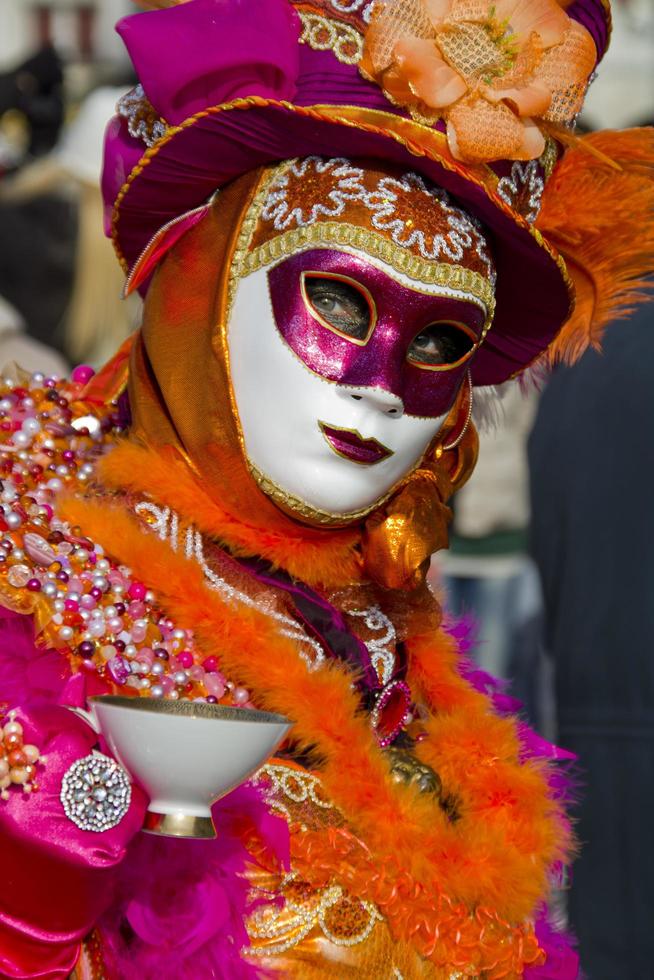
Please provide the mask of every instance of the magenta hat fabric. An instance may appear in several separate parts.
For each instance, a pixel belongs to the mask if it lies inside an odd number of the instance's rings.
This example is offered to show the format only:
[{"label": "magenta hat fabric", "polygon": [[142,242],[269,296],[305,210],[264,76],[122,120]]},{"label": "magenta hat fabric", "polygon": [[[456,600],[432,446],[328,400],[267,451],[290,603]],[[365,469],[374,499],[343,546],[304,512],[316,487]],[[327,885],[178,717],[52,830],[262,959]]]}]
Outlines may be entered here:
[{"label": "magenta hat fabric", "polygon": [[[569,315],[573,295],[562,262],[534,231],[533,222],[546,173],[539,160],[516,166],[511,160],[469,167],[393,133],[393,119],[412,129],[408,114],[391,104],[377,85],[364,79],[355,64],[344,64],[330,50],[318,51],[299,41],[302,27],[297,10],[285,0],[217,0],[191,0],[187,3],[124,18],[117,27],[133,62],[154,119],[145,125],[146,142],[134,134],[139,116],[116,116],[107,128],[103,185],[108,228],[126,271],[132,268],[148,242],[163,226],[206,202],[216,189],[255,167],[293,157],[312,155],[375,158],[393,162],[420,173],[447,190],[484,223],[497,265],[497,308],[493,326],[473,366],[474,384],[497,384],[524,369],[547,347]],[[600,0],[576,0],[566,11],[589,29],[601,57],[608,39],[607,13]],[[322,8],[333,7],[333,16],[363,30],[369,0],[317,0]],[[361,108],[366,121],[352,126],[352,108]]]}]

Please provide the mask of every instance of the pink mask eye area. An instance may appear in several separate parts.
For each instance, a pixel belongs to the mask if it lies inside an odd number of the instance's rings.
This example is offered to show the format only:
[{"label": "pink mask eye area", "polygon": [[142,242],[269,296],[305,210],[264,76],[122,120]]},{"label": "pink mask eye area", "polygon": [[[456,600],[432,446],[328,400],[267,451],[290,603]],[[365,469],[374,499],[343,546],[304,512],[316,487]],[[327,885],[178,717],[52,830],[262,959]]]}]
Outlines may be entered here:
[{"label": "pink mask eye area", "polygon": [[448,320],[430,324],[418,333],[409,344],[407,351],[407,361],[420,369],[435,371],[448,371],[461,365],[470,357],[478,345],[479,339],[468,326],[457,321]]},{"label": "pink mask eye area", "polygon": [[324,327],[342,337],[360,345],[365,345],[374,329],[376,321],[376,311],[374,301],[368,290],[361,284],[346,276],[322,272],[304,271],[301,275],[301,291],[306,306],[310,314]]},{"label": "pink mask eye area", "polygon": [[[376,311],[373,298],[363,285],[347,276],[308,271],[301,274],[301,288],[304,301],[309,312],[322,325],[342,337],[362,346],[366,344],[374,328],[376,320]],[[457,321],[443,321],[426,326],[409,344],[406,357],[409,363],[427,370],[445,371],[460,365],[472,354],[477,343],[477,337],[466,325]]]},{"label": "pink mask eye area", "polygon": [[283,341],[308,369],[328,381],[347,386],[384,389],[402,399],[405,415],[436,419],[448,411],[483,333],[485,314],[481,307],[462,297],[441,295],[407,286],[362,256],[331,249],[311,249],[289,257],[267,270],[268,293],[276,327]]}]

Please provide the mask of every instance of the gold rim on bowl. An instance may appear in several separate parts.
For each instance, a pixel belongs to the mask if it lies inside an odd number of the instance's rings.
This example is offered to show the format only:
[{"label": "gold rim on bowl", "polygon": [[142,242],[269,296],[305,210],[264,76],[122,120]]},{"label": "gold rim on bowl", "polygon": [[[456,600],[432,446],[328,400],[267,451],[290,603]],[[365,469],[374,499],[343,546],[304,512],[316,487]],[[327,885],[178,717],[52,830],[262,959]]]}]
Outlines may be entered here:
[{"label": "gold rim on bowl", "polygon": [[100,705],[104,704],[118,707],[174,716],[204,719],[239,721],[268,724],[291,724],[290,719],[282,715],[256,709],[240,708],[194,701],[178,701],[161,698],[144,698],[113,695],[97,695],[89,698],[89,702]]}]

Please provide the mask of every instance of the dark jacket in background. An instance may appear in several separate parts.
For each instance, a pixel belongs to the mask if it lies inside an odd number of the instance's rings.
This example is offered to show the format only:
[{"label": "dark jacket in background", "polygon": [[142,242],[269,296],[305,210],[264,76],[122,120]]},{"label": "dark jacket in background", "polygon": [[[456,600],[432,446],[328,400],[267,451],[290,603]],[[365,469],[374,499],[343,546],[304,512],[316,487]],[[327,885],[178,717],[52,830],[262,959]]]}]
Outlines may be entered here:
[{"label": "dark jacket in background", "polygon": [[530,444],[531,487],[533,520],[531,547],[542,576],[547,620],[547,646],[555,661],[559,743],[579,754],[584,783],[577,828],[583,851],[574,867],[569,909],[572,927],[579,937],[582,965],[591,980],[647,980],[654,977],[654,305],[648,305],[627,322],[617,323],[607,331],[603,354],[588,352],[575,367],[557,369],[544,393]]}]

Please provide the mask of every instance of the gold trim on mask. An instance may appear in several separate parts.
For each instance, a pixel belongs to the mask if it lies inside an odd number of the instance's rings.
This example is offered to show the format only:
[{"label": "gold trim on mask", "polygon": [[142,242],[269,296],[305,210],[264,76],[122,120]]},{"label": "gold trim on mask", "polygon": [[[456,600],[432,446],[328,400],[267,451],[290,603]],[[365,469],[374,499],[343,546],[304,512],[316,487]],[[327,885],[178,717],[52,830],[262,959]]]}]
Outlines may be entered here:
[{"label": "gold trim on mask", "polygon": [[482,340],[490,328],[495,308],[495,299],[493,285],[476,271],[454,264],[431,262],[413,254],[374,231],[342,222],[318,222],[312,225],[289,230],[258,246],[250,252],[241,251],[238,262],[235,254],[233,274],[235,278],[242,278],[311,246],[343,246],[358,249],[374,259],[381,260],[396,271],[424,286],[435,285],[467,293],[484,304],[487,314],[482,334]]},{"label": "gold trim on mask", "polygon": [[226,339],[228,325],[230,320],[235,293],[238,282],[243,276],[243,266],[255,233],[263,204],[268,194],[269,186],[277,173],[277,168],[271,167],[263,170],[259,179],[258,185],[248,206],[237,236],[233,252],[231,256],[225,321],[223,325],[223,330]]},{"label": "gold trim on mask", "polygon": [[[452,320],[441,320],[428,325],[421,332],[428,329],[433,326],[447,325],[456,327],[464,333],[472,341],[472,345],[469,350],[456,361],[450,363],[438,364],[431,364],[414,359],[407,354],[406,360],[413,366],[422,370],[441,373],[450,371],[459,367],[472,357],[472,356],[478,349],[485,335],[485,332],[478,336],[468,325],[460,321]],[[419,333],[413,339],[415,340]]]},{"label": "gold trim on mask", "polygon": [[229,333],[235,296],[239,278],[239,271],[243,258],[255,232],[261,208],[267,194],[269,185],[276,173],[275,168],[265,168],[260,172],[257,182],[250,192],[250,199],[244,210],[242,221],[235,238],[231,253],[227,253],[226,257],[229,264],[229,270],[225,293],[224,315],[219,319],[216,335],[217,342],[220,346],[226,369],[226,380],[237,438],[243,460],[247,463],[247,454],[232,379],[229,344]]},{"label": "gold trim on mask", "polygon": [[382,496],[368,506],[357,511],[338,514],[325,511],[316,508],[281,487],[260,471],[250,460],[246,459],[249,470],[253,478],[262,492],[271,499],[285,512],[294,517],[298,517],[313,524],[335,527],[344,526],[357,521],[362,520],[383,504],[397,491],[400,486],[422,462],[421,458],[410,472],[406,473]]},{"label": "gold trim on mask", "polygon": [[[319,322],[324,328],[349,342],[362,347],[367,345],[377,324],[377,310],[375,302],[369,290],[362,284],[356,280],[344,274],[324,271],[306,270],[301,273],[300,280],[301,293],[306,307],[311,316]],[[306,291],[306,278],[327,279],[352,285],[365,298],[368,305],[370,315],[369,324],[364,338],[359,339],[339,329],[316,310]]]}]

